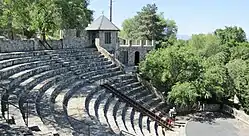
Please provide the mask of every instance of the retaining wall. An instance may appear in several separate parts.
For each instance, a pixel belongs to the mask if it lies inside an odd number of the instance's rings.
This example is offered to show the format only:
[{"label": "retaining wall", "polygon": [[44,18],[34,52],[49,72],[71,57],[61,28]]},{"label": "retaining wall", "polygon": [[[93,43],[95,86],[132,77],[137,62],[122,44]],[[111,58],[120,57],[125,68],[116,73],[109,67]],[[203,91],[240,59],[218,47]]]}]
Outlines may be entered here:
[{"label": "retaining wall", "polygon": [[[39,43],[38,39],[22,40],[14,40],[4,39],[0,39],[0,52],[18,52],[27,51],[42,50],[47,49]],[[58,49],[75,48],[81,48],[90,47],[89,43],[87,38],[79,37],[81,38],[75,38],[56,40],[49,40],[47,41],[53,49]]]},{"label": "retaining wall", "polygon": [[235,118],[240,120],[245,123],[249,125],[249,115],[247,115],[244,111],[238,110],[227,105],[225,105],[222,107],[222,111],[229,114],[234,116]]}]

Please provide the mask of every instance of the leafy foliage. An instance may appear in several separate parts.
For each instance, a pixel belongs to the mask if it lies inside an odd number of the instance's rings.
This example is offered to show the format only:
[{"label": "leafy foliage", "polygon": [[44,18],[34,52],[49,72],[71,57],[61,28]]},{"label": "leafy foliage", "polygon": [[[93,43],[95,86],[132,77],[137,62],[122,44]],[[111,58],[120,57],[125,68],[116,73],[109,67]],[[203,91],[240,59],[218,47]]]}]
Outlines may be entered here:
[{"label": "leafy foliage", "polygon": [[[173,45],[166,48],[162,48],[152,52],[147,55],[145,60],[141,62],[139,68],[140,74],[148,80],[151,80],[153,85],[164,94],[166,99],[170,102],[179,105],[190,105],[199,101],[210,103],[225,102],[229,99],[233,98],[235,94],[239,97],[241,105],[245,110],[249,108],[249,55],[249,43],[242,39],[244,38],[243,30],[236,27],[226,27],[228,30],[217,29],[215,34],[203,34],[193,35],[189,41],[177,40]],[[225,39],[220,38],[221,32],[225,35]],[[233,32],[238,33],[233,36],[228,32]],[[236,44],[231,46],[232,43]],[[242,36],[237,36],[241,34]]]},{"label": "leafy foliage", "polygon": [[35,2],[32,5],[33,9],[31,13],[32,22],[31,20],[32,29],[37,30],[42,36],[45,41],[46,33],[53,33],[57,30],[59,26],[59,22],[58,13],[56,6],[53,0],[40,0]]},{"label": "leafy foliage", "polygon": [[64,29],[81,29],[87,27],[88,24],[93,20],[92,16],[94,11],[87,9],[87,7],[89,4],[89,0],[57,0],[56,3],[58,8],[60,12],[59,13],[61,17],[61,28]]},{"label": "leafy foliage", "polygon": [[92,19],[93,12],[86,7],[89,5],[89,0],[37,0],[20,0],[16,1],[8,0],[3,0],[0,6],[0,30],[1,28],[0,34],[10,38],[18,35],[22,36],[26,36],[26,38],[30,38],[36,36],[36,34],[40,34],[45,40],[46,35],[53,35],[61,29],[77,29],[77,30],[85,28],[89,23]]},{"label": "leafy foliage", "polygon": [[241,27],[237,27],[235,26],[233,27],[226,27],[223,29],[216,29],[214,33],[218,38],[220,38],[223,44],[228,43],[234,46],[235,45],[237,44],[235,43],[239,43],[246,42],[246,34],[242,28]]},{"label": "leafy foliage", "polygon": [[172,45],[176,40],[177,27],[175,21],[173,20],[165,19],[163,15],[163,13],[157,13],[157,6],[154,4],[148,4],[142,8],[134,17],[124,20],[122,27],[123,28],[121,32],[120,33],[121,37],[126,39],[133,40],[145,39],[148,40],[155,40],[160,42],[161,43],[159,47],[167,46],[168,45]]},{"label": "leafy foliage", "polygon": [[194,104],[197,99],[199,95],[198,95],[196,87],[192,84],[188,82],[183,82],[185,83],[177,83],[172,87],[172,91],[170,92],[169,92],[168,96],[168,100],[169,102],[173,102],[178,105],[190,105]]}]

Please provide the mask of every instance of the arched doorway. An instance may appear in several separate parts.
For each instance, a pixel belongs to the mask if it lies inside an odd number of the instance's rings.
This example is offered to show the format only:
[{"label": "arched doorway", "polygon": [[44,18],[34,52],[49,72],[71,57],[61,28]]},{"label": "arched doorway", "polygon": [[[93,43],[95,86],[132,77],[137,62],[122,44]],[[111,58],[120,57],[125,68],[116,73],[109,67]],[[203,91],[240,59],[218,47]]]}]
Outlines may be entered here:
[{"label": "arched doorway", "polygon": [[139,63],[140,55],[139,51],[136,51],[135,54],[135,65],[137,66]]}]

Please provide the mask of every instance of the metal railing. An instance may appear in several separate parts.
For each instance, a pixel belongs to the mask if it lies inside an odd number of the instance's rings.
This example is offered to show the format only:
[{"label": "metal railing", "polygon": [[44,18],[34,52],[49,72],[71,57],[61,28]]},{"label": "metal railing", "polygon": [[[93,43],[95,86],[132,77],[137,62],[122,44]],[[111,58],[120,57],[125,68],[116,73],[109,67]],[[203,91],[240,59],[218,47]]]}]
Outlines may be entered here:
[{"label": "metal railing", "polygon": [[[159,113],[161,116],[165,116],[169,114],[163,111],[157,107],[154,107],[153,110],[154,113],[159,112]],[[140,103],[146,107],[146,108],[150,108],[152,107],[143,101],[142,100],[138,100],[136,96],[135,98],[135,102],[136,101]],[[113,80],[115,79],[109,78],[105,80],[107,81],[111,84],[114,85],[115,89],[117,87],[116,84],[117,84],[116,81]],[[146,89],[151,89],[149,88],[140,81],[138,80],[142,85],[146,87]],[[132,76],[133,74],[126,73],[123,75],[128,76]],[[100,81],[100,85],[106,82],[102,79],[102,81]],[[122,84],[119,86],[123,86],[123,82],[121,81],[122,82],[118,82],[118,84]],[[148,90],[149,92],[153,93],[152,91]],[[162,101],[164,102],[163,99]]]},{"label": "metal railing", "polygon": [[105,88],[115,95],[120,98],[133,107],[145,115],[146,115],[150,118],[155,121],[161,126],[169,130],[173,130],[168,126],[167,119],[166,117],[166,120],[164,120],[159,116],[155,114],[155,113],[151,111],[146,108],[145,107],[143,104],[141,104],[130,98],[118,90],[114,88],[114,87],[109,84],[115,82],[111,79],[102,79],[107,81],[101,81],[103,82],[99,85]]},{"label": "metal railing", "polygon": [[[10,124],[9,122],[10,118],[9,105],[11,105],[20,110],[22,110],[17,106],[15,106],[17,105],[11,102],[10,103],[8,97],[5,101],[5,98],[2,98],[9,95],[8,93],[9,93],[8,89],[2,86],[0,88],[2,88],[5,92],[3,96],[1,96],[1,110],[3,118],[5,118],[5,113],[7,110],[7,118],[6,123]],[[26,118],[27,119],[23,121],[26,123],[26,124],[28,128],[28,121],[29,115],[28,106],[28,102],[26,102],[27,104]]]},{"label": "metal railing", "polygon": [[[1,96],[1,111],[4,119],[6,117],[4,115],[6,114],[4,114],[7,109],[7,122],[9,125],[9,102],[7,98],[7,101],[5,101],[3,100],[3,96]],[[8,93],[8,89],[2,86],[0,86],[0,88],[2,88],[5,93],[2,92],[2,94]],[[3,109],[3,106],[6,107],[8,108],[6,109],[7,108]],[[3,103],[4,101],[4,105]],[[7,103],[7,107],[6,105]]]},{"label": "metal railing", "polygon": [[[50,45],[46,40],[45,41],[43,41],[39,39],[38,40],[40,44],[46,49],[50,49],[53,50],[53,49]],[[45,45],[45,44],[47,44]],[[48,46],[48,48],[47,47]],[[45,43],[45,44],[44,43]],[[46,45],[47,45],[47,46]]]},{"label": "metal railing", "polygon": [[153,93],[158,97],[160,98],[165,102],[166,102],[164,98],[162,93],[160,92],[155,88],[154,88],[152,84],[141,77],[142,76],[136,73],[136,75],[140,82],[145,86]]},{"label": "metal railing", "polygon": [[120,131],[120,136],[128,136],[126,135],[131,136],[137,136],[135,135],[123,130]]}]

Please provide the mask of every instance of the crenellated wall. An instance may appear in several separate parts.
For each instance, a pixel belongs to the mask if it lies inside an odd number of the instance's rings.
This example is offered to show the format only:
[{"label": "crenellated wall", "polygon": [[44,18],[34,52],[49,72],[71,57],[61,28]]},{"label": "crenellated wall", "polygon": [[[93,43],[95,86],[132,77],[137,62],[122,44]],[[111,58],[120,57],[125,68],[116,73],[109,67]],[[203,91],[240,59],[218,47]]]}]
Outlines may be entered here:
[{"label": "crenellated wall", "polygon": [[[155,42],[153,39],[152,41],[146,40],[125,40],[121,39],[120,41],[120,45],[118,47],[118,51],[117,49],[118,55],[118,59],[123,63],[128,66],[133,66],[135,65],[136,53],[136,51],[139,55],[139,62],[143,60],[148,52],[154,49],[155,47]],[[128,62],[127,63],[124,61],[128,60]],[[123,55],[126,54],[128,55]]]}]

